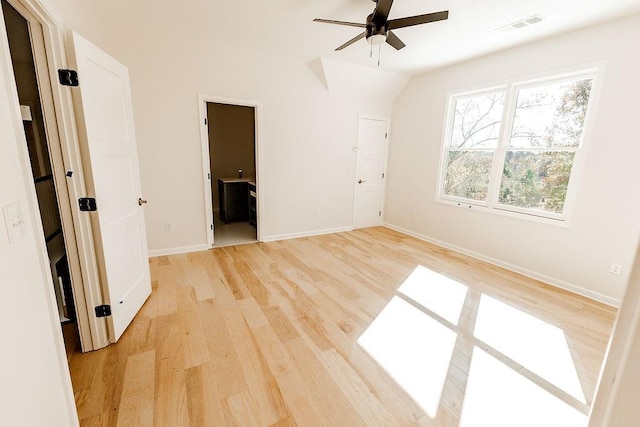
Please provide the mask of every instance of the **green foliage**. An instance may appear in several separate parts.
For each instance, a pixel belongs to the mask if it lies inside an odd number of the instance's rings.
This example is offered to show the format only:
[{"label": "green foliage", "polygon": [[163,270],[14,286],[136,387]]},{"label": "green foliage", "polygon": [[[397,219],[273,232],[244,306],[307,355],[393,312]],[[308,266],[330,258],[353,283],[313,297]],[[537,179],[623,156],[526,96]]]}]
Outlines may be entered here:
[{"label": "green foliage", "polygon": [[[562,214],[575,154],[574,148],[580,144],[591,91],[592,79],[569,82],[521,90],[518,97],[511,139],[511,149],[507,149],[498,197],[501,204]],[[456,103],[452,147],[449,152],[444,186],[445,194],[475,200],[486,200],[493,157],[493,149],[500,127],[500,120],[504,99],[492,94],[465,99]]]}]

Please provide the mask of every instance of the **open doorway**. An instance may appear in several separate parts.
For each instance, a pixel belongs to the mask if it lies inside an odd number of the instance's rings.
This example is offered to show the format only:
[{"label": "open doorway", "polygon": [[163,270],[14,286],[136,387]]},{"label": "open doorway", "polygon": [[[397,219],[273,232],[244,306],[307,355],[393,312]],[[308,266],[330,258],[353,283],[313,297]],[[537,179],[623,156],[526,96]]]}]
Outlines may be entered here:
[{"label": "open doorway", "polygon": [[207,171],[210,196],[207,200],[207,216],[210,220],[210,246],[219,247],[254,242],[258,241],[258,195],[256,155],[257,147],[257,107],[253,105],[240,105],[233,103],[204,100],[206,135],[206,149]]},{"label": "open doorway", "polygon": [[78,347],[80,341],[72,279],[61,210],[58,196],[66,194],[66,188],[58,188],[51,152],[52,124],[52,120],[45,104],[52,101],[44,99],[38,75],[39,72],[34,44],[43,40],[33,40],[39,33],[32,28],[27,18],[19,11],[5,0],[1,0],[3,14],[6,26],[11,58],[20,105],[25,136],[42,226],[42,230],[49,260],[58,312],[68,356]]}]

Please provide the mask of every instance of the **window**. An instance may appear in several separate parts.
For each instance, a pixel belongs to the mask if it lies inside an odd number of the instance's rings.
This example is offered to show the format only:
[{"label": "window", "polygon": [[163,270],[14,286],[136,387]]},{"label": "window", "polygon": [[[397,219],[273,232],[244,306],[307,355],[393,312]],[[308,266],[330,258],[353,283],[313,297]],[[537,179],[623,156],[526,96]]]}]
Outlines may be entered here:
[{"label": "window", "polygon": [[526,83],[518,83],[486,91],[451,96],[444,146],[438,199],[470,206],[483,206],[489,209],[514,212],[559,220],[566,219],[568,202],[575,187],[573,175],[581,151],[585,125],[590,103],[595,72]]}]

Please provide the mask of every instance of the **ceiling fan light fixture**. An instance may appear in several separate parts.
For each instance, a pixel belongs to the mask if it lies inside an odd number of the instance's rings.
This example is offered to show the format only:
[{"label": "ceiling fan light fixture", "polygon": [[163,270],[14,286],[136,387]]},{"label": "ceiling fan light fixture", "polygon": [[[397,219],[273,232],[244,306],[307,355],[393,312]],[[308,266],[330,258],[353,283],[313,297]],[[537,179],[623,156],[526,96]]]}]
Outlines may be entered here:
[{"label": "ceiling fan light fixture", "polygon": [[386,34],[375,34],[368,37],[368,41],[371,45],[375,46],[383,44],[386,40],[387,39]]},{"label": "ceiling fan light fixture", "polygon": [[398,51],[406,46],[391,30],[392,30],[440,21],[448,19],[449,11],[443,11],[390,20],[388,19],[393,0],[373,0],[376,4],[374,11],[367,16],[365,23],[361,23],[315,18],[313,22],[318,22],[363,28],[365,31],[335,49],[336,51],[340,51],[365,37],[371,47],[377,46],[381,49],[382,44],[387,43]]}]

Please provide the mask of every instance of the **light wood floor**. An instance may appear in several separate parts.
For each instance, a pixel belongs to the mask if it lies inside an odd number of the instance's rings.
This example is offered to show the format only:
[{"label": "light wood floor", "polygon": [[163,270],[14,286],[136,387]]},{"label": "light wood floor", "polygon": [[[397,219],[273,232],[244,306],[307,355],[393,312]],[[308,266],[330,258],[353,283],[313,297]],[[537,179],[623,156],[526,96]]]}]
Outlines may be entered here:
[{"label": "light wood floor", "polygon": [[180,426],[378,426],[469,426],[580,425],[586,418],[614,316],[614,309],[384,228],[374,228],[345,233],[269,243],[213,249],[209,251],[150,259],[154,292],[118,343],[103,350],[71,356],[70,366],[81,425]]}]

